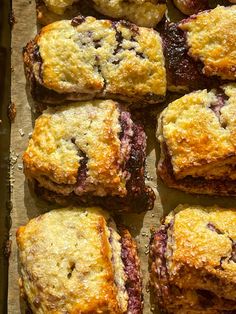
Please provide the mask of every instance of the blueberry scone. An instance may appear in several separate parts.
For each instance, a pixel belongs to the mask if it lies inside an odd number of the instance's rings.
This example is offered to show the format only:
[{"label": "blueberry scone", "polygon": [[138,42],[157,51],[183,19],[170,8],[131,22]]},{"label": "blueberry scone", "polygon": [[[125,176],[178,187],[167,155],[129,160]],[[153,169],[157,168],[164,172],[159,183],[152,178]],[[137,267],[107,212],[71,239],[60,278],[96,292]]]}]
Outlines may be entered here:
[{"label": "blueberry scone", "polygon": [[142,314],[142,298],[140,273],[136,245],[126,228],[117,229],[113,220],[99,208],[65,208],[51,211],[29,221],[27,225],[20,227],[17,231],[17,242],[19,251],[20,271],[20,286],[21,294],[32,313],[42,314],[67,313],[89,313]]},{"label": "blueberry scone", "polygon": [[107,20],[97,20],[92,17],[77,17],[71,21],[67,20],[56,22],[44,27],[36,38],[28,44],[24,50],[24,60],[26,68],[26,74],[31,84],[32,95],[35,101],[53,104],[70,100],[86,100],[96,98],[109,98],[120,99],[142,105],[159,102],[163,100],[166,90],[166,80],[161,38],[157,32],[152,29],[142,28],[124,21],[114,22]]},{"label": "blueberry scone", "polygon": [[216,207],[204,208],[200,206],[195,206],[179,205],[176,209],[167,216],[158,231],[153,234],[150,244],[150,275],[151,283],[156,301],[165,313],[170,313],[185,314],[190,313],[203,314],[218,314],[227,313],[231,314],[236,312],[236,209],[224,209]]},{"label": "blueberry scone", "polygon": [[27,149],[23,156],[24,170],[27,178],[34,181],[37,194],[49,200],[65,204],[73,200],[80,203],[102,204],[108,209],[131,209],[140,211],[152,208],[154,197],[152,190],[145,186],[144,171],[146,152],[146,136],[142,125],[133,121],[130,113],[116,103],[110,100],[101,101],[97,100],[92,102],[76,103],[64,106],[49,108],[36,120],[34,130]]},{"label": "blueberry scone", "polygon": [[236,83],[223,86],[221,89],[209,91],[203,90],[190,93],[172,102],[162,113],[159,118],[157,136],[161,144],[161,157],[158,166],[158,173],[167,185],[187,192],[194,193],[221,195],[236,195],[236,122]]},{"label": "blueberry scone", "polygon": [[192,16],[187,19],[183,20],[177,24],[173,23],[166,23],[162,31],[163,44],[166,63],[168,89],[171,91],[188,91],[206,88],[222,84],[222,81],[235,81],[236,77],[236,4],[228,7],[219,6],[214,9],[197,14]]},{"label": "blueberry scone", "polygon": [[162,19],[166,10],[166,0],[112,0],[114,1],[106,0],[88,0],[84,1],[74,0],[36,0],[37,12],[37,17],[40,23],[45,25],[55,21],[67,18],[72,18],[77,15],[84,12],[83,6],[87,5],[87,9],[91,8],[104,15],[117,19],[125,19],[140,26],[149,27],[155,27],[158,22]]}]

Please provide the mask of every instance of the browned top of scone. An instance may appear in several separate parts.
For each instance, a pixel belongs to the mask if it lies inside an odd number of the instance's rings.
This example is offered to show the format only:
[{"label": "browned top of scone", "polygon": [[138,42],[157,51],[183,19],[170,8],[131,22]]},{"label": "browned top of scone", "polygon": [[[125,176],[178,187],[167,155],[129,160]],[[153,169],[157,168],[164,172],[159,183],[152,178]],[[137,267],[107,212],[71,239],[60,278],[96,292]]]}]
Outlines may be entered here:
[{"label": "browned top of scone", "polygon": [[90,188],[96,186],[97,195],[103,195],[110,192],[112,194],[121,196],[126,194],[126,180],[122,170],[122,165],[130,151],[128,145],[121,150],[121,143],[119,136],[121,129],[119,120],[120,116],[119,108],[115,102],[107,100],[108,101],[96,101],[84,103],[74,103],[65,107],[50,108],[43,113],[36,121],[34,130],[27,149],[23,157],[26,175],[30,178],[36,178],[40,182],[44,183],[45,178],[50,179],[56,186],[61,185],[61,189],[65,191],[67,184],[67,189],[73,190],[74,186],[77,181],[80,169],[82,170],[83,164],[86,160],[86,170],[88,177]]},{"label": "browned top of scone", "polygon": [[168,299],[172,284],[180,289],[206,290],[216,295],[217,297],[235,301],[236,299],[235,289],[236,285],[236,271],[235,248],[236,235],[235,231],[236,217],[236,213],[234,209],[225,209],[215,206],[206,208],[198,206],[179,205],[176,209],[167,216],[162,227],[163,233],[158,232],[151,245],[152,271],[152,283],[157,285],[161,300],[164,304],[165,292]]},{"label": "browned top of scone", "polygon": [[[140,27],[124,21],[114,22],[107,20],[97,20],[92,17],[80,17],[71,21],[67,20],[59,21],[44,27],[34,41],[29,44],[24,51],[24,59],[29,76],[35,80],[35,84],[60,95],[69,94],[78,99],[84,95],[90,99],[98,96],[114,95],[114,97],[142,101],[147,103],[160,101],[166,93],[166,83],[162,42],[158,33],[152,29]],[[40,87],[32,86],[32,89]]]},{"label": "browned top of scone", "polygon": [[223,79],[234,80],[236,79],[236,35],[235,31],[236,25],[236,6],[234,5],[229,7],[219,6],[214,9],[200,13],[182,21],[179,26],[182,30],[186,31],[187,38],[187,42],[189,49],[189,54],[196,60],[202,61],[203,65],[203,73],[209,76],[215,75],[219,76]]},{"label": "browned top of scone", "polygon": [[[235,147],[235,132],[236,128],[235,112],[236,108],[235,93],[236,89],[234,84],[224,85],[220,95],[215,90],[208,92],[207,90],[197,91],[186,95],[172,102],[163,112],[159,120],[159,127],[157,133],[160,142],[164,144],[169,154],[173,173],[176,179],[181,179],[191,175],[193,178],[200,177],[207,179],[218,179],[227,178],[233,180],[236,178],[235,172],[233,166],[236,154]],[[167,153],[163,151],[163,156]]]},{"label": "browned top of scone", "polygon": [[120,237],[108,215],[97,208],[65,208],[51,211],[31,220],[26,226],[18,228],[17,235],[17,240],[19,251],[21,271],[21,284],[22,294],[26,299],[33,313],[81,313],[108,313],[121,314],[127,312],[128,304],[128,295],[125,287],[126,277],[121,256],[121,248]]}]

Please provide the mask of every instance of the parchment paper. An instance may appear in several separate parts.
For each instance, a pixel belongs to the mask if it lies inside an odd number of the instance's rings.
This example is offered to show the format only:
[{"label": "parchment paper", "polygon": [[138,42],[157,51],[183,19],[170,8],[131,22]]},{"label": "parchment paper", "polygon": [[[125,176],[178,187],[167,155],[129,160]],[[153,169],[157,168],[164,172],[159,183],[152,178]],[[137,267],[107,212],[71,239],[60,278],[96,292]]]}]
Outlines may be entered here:
[{"label": "parchment paper", "polygon": [[[56,207],[44,202],[37,198],[29,188],[28,183],[24,176],[22,169],[22,153],[26,149],[29,136],[32,131],[33,124],[36,116],[32,109],[33,103],[29,91],[29,87],[26,83],[23,66],[22,55],[22,48],[28,41],[34,37],[37,31],[35,8],[35,2],[32,0],[13,0],[13,7],[16,23],[13,28],[12,39],[12,101],[16,104],[17,113],[15,121],[12,125],[11,137],[12,167],[12,193],[11,198],[13,207],[11,214],[12,224],[11,231],[12,249],[9,262],[9,276],[8,313],[12,314],[25,313],[21,308],[18,285],[18,277],[17,250],[15,238],[15,233],[18,227],[27,223],[29,219],[35,217],[48,210]],[[143,279],[144,307],[144,314],[152,313],[153,308],[150,302],[150,298],[148,286],[148,247],[151,228],[157,228],[161,216],[168,213],[181,203],[209,205],[217,204],[227,207],[236,207],[236,202],[235,198],[222,198],[188,195],[179,191],[167,188],[156,176],[156,163],[159,158],[159,147],[155,139],[156,117],[157,113],[161,111],[166,104],[162,104],[144,112],[145,116],[145,125],[148,138],[147,159],[147,183],[152,186],[156,193],[156,202],[153,210],[142,214],[126,214],[121,217],[123,221],[128,227],[132,234],[137,239]]]}]

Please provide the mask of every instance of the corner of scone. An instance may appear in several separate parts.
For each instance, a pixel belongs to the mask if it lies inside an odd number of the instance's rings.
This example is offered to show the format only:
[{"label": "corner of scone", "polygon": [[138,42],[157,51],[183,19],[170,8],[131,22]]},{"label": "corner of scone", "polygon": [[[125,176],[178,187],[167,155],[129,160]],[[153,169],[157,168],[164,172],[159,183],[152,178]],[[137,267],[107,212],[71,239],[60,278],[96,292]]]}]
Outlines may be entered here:
[{"label": "corner of scone", "polygon": [[235,53],[236,49],[236,35],[235,31],[236,25],[236,5],[226,7],[218,6],[214,9],[201,12],[177,23],[167,23],[162,31],[163,47],[166,64],[168,90],[172,91],[188,91],[219,86],[229,81],[235,81],[236,77],[236,57]]},{"label": "corner of scone", "polygon": [[49,200],[59,202],[63,199],[67,201],[75,200],[81,203],[102,204],[109,209],[131,210],[130,209],[141,211],[152,208],[154,199],[154,195],[151,189],[145,186],[144,172],[146,153],[146,137],[142,124],[133,121],[130,112],[117,103],[111,100],[98,100],[90,102],[74,103],[64,106],[49,108],[36,120],[35,127],[27,149],[23,155],[24,171],[27,178],[36,183],[36,193]]},{"label": "corner of scone", "polygon": [[189,55],[195,60],[200,60],[203,64],[203,73],[208,76],[213,76],[215,75],[220,77],[224,80],[236,80],[236,35],[235,31],[236,25],[236,5],[228,7],[218,6],[210,11],[203,12],[189,19],[180,22],[179,27],[186,32],[187,42],[189,49]]},{"label": "corner of scone", "polygon": [[228,84],[219,89],[210,91],[204,90],[193,92],[182,97],[169,104],[167,108],[163,111],[159,119],[158,125],[157,136],[161,145],[161,157],[158,166],[158,173],[167,185],[187,192],[193,193],[223,195],[236,195],[236,175],[235,171],[236,155],[235,141],[236,127],[236,84]]},{"label": "corner of scone", "polygon": [[164,222],[156,232],[154,233],[150,243],[150,280],[153,291],[155,302],[164,310],[168,313],[227,313],[235,313],[236,307],[236,210],[220,208],[218,206],[208,207],[180,205],[166,217]]},{"label": "corner of scone", "polygon": [[83,208],[71,207],[51,211],[29,221],[27,225],[19,228],[16,235],[19,252],[20,270],[20,288],[27,305],[33,313],[93,313],[136,314],[142,312],[142,298],[139,262],[135,244],[128,231],[123,229],[120,235],[113,220],[99,208]]},{"label": "corner of scone", "polygon": [[136,106],[142,106],[163,101],[166,93],[166,76],[161,37],[155,30],[137,26],[127,21],[98,20],[92,17],[85,17],[79,16],[71,20],[64,20],[55,22],[44,27],[36,37],[24,48],[24,59],[27,77],[31,85],[32,95],[35,101],[50,104],[58,104],[66,101],[85,100],[96,98],[108,98],[124,100]]}]

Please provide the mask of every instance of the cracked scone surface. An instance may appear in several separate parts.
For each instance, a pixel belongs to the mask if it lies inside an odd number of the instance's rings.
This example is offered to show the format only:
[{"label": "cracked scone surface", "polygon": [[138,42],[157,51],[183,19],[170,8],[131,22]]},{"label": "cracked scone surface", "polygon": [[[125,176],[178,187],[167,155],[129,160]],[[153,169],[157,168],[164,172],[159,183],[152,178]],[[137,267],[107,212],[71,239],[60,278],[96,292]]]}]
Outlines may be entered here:
[{"label": "cracked scone surface", "polygon": [[164,181],[170,186],[178,188],[189,192],[209,194],[223,194],[228,195],[236,193],[234,188],[235,184],[236,175],[234,167],[236,159],[235,140],[235,134],[236,88],[235,84],[224,85],[220,90],[213,90],[209,92],[206,90],[194,92],[186,95],[172,102],[162,113],[159,120],[157,135],[161,144],[162,155],[158,167],[159,173]]},{"label": "cracked scone surface", "polygon": [[123,257],[125,252],[132,249],[131,256],[137,256],[135,244],[131,245],[132,241],[129,233],[123,237],[130,244],[124,243],[117,231],[114,223],[108,215],[99,208],[72,208],[57,209],[33,219],[25,226],[20,227],[17,232],[17,242],[19,250],[20,264],[20,283],[21,293],[33,313],[118,313],[135,313],[130,306],[139,306],[139,312],[142,307],[140,278],[138,277],[134,290],[136,295],[130,303],[130,294],[126,286],[127,281],[130,280],[130,273],[126,266],[130,262],[131,268],[139,273],[139,262]]},{"label": "cracked scone surface", "polygon": [[204,12],[180,22],[179,27],[186,32],[187,40],[190,56],[195,60],[201,61],[204,65],[202,70],[205,75],[210,76],[215,75],[219,76],[223,79],[234,80],[236,79],[236,35],[235,31],[236,25],[236,5],[228,7],[219,6],[212,10]]},{"label": "cracked scone surface", "polygon": [[166,90],[166,83],[162,42],[158,33],[152,29],[142,28],[124,21],[114,22],[107,20],[97,20],[92,17],[78,17],[71,21],[59,21],[44,27],[36,38],[24,48],[24,58],[26,69],[26,74],[31,82],[32,94],[35,100],[50,103],[62,101],[70,99],[74,100],[91,99],[95,97],[109,97],[123,99],[128,101],[141,102],[145,104],[159,102],[163,100]]},{"label": "cracked scone surface", "polygon": [[[98,197],[118,197],[127,202],[133,200],[137,197],[144,197],[147,205],[149,201],[149,192],[145,185],[144,171],[146,152],[146,136],[141,125],[133,121],[130,113],[117,103],[111,100],[98,100],[89,102],[75,103],[64,106],[49,108],[36,120],[35,127],[27,149],[23,156],[24,171],[29,180],[34,180],[43,188],[69,199],[73,196],[84,202],[89,201],[86,196],[92,201],[93,197],[97,198],[94,202],[99,201]],[[145,208],[143,202],[140,206]],[[124,203],[121,208],[125,207]]]},{"label": "cracked scone surface", "polygon": [[[125,19],[140,26],[149,27],[155,27],[158,22],[162,19],[166,10],[166,5],[165,1],[151,0],[143,0],[131,1],[117,0],[113,1],[105,0],[99,0],[89,1],[87,0],[87,8],[92,7],[97,11],[109,17],[120,19]],[[37,13],[39,21],[43,24],[48,24],[49,21],[53,22],[69,15],[71,19],[72,18],[80,13],[81,5],[84,5],[80,1],[66,0],[37,0]]]},{"label": "cracked scone surface", "polygon": [[151,283],[155,292],[156,300],[162,308],[166,309],[168,313],[178,313],[191,311],[211,313],[221,313],[236,309],[236,296],[235,292],[236,282],[236,260],[235,256],[236,248],[236,234],[235,230],[236,220],[236,211],[233,209],[224,209],[216,206],[204,208],[200,206],[180,205],[166,217],[164,222],[157,232],[153,235],[150,246]]}]

